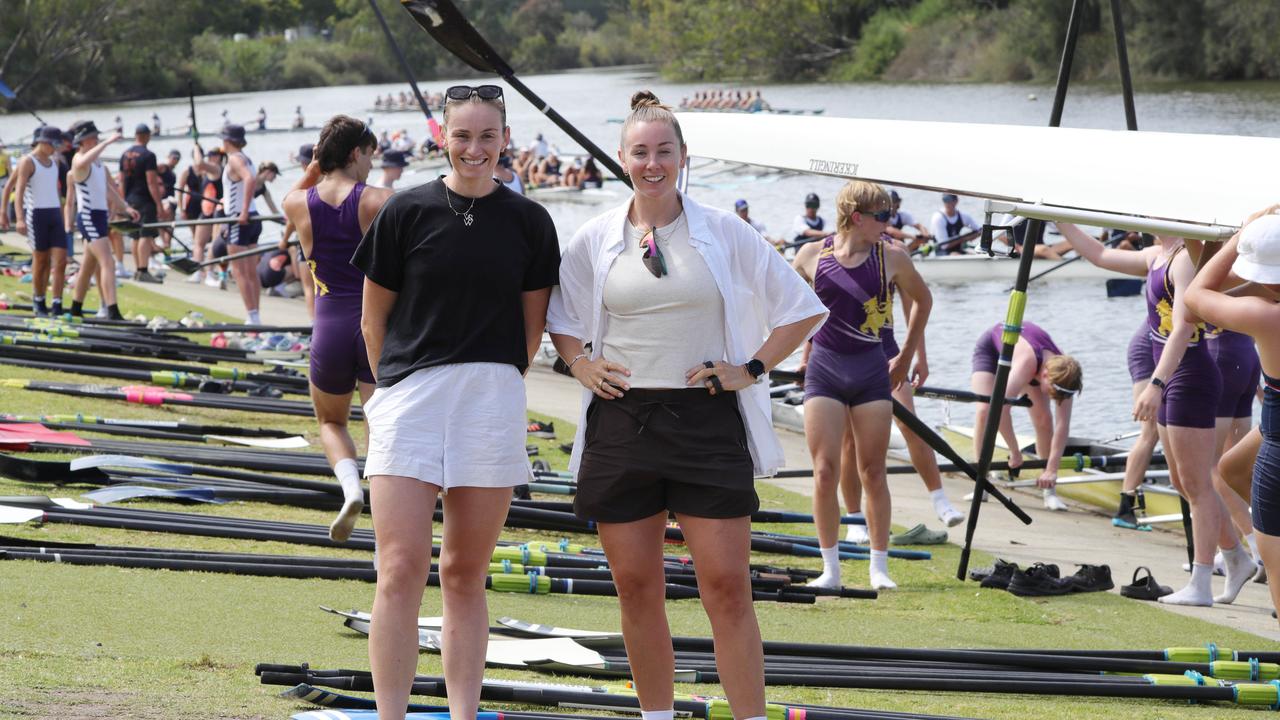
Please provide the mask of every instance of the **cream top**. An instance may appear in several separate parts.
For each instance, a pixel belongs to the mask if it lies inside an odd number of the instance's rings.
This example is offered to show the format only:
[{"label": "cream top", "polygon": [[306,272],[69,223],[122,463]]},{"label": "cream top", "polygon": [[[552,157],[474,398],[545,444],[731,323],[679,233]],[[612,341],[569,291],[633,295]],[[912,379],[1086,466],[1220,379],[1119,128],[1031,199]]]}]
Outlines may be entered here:
[{"label": "cream top", "polygon": [[603,357],[631,369],[630,386],[644,388],[686,388],[685,371],[708,360],[725,360],[724,303],[707,263],[691,243],[687,216],[682,213],[672,224],[657,229],[658,246],[665,261],[667,274],[656,278],[643,263],[640,241],[644,233],[628,221],[625,229],[626,245],[609,269],[603,296],[607,319],[603,340]]}]

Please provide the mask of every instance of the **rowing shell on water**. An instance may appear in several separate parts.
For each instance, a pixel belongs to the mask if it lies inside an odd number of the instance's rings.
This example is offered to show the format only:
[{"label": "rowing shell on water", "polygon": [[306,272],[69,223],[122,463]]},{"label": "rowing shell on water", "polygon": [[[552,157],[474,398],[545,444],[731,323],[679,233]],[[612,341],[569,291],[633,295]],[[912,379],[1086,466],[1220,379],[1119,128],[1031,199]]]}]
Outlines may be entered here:
[{"label": "rowing shell on water", "polygon": [[563,186],[548,187],[531,188],[526,191],[526,197],[541,202],[547,202],[552,201],[591,204],[619,201],[624,197],[615,191],[601,188],[582,188]]},{"label": "rowing shell on water", "polygon": [[[1273,169],[1280,165],[1280,138],[891,120],[679,112],[679,119],[691,153],[699,157],[988,198],[992,211],[1209,240],[1225,240],[1251,213],[1277,202]],[[1099,173],[1102,167],[1134,168],[1143,175],[1140,183],[1125,173]]]},{"label": "rowing shell on water", "polygon": [[[966,254],[968,255],[918,256],[914,258],[917,270],[927,282],[943,284],[982,281],[998,282],[1008,285],[1014,281],[1019,265],[1019,260],[1000,256],[991,257],[984,254]],[[1114,278],[1124,278],[1131,277],[1100,268],[1090,263],[1077,261],[1066,265],[1055,271],[1051,277],[1056,280],[1096,281]],[[1043,272],[1060,264],[1064,260],[1034,259],[1032,263],[1032,274]]]},{"label": "rowing shell on water", "polygon": [[[246,127],[245,132],[246,135],[263,135],[297,133],[318,133],[322,128],[318,126],[307,126],[300,128],[273,128],[259,129]],[[151,135],[152,139],[161,140],[178,140],[192,137],[189,132],[184,131],[179,133],[163,133]]]}]

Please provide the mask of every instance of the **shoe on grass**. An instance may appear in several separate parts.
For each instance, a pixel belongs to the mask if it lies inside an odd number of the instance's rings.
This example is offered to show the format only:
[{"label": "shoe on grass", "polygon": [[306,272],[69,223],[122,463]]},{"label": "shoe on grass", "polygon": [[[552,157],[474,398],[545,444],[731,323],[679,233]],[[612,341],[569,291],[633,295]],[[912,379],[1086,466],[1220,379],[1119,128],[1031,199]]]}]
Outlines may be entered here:
[{"label": "shoe on grass", "polygon": [[[974,581],[978,582],[982,582],[995,575],[1003,573],[1007,576],[1011,576],[1013,568],[1017,568],[1016,564],[1010,563],[998,558],[993,566],[973,569],[969,573],[969,578]],[[1005,580],[1005,585],[1007,585],[1007,577]]]},{"label": "shoe on grass", "polygon": [[928,545],[941,544],[946,542],[948,535],[945,530],[930,530],[922,523],[901,534],[890,536],[890,545]]},{"label": "shoe on grass", "polygon": [[545,423],[538,421],[530,421],[527,426],[527,435],[531,437],[549,439],[555,439],[555,434],[554,424],[550,422]]},{"label": "shoe on grass", "polygon": [[1056,565],[1037,563],[1025,571],[1014,571],[1008,586],[1008,592],[1021,597],[1043,597],[1064,595],[1073,592],[1075,585],[1074,579],[1059,577],[1059,571]]},{"label": "shoe on grass", "polygon": [[1109,565],[1080,565],[1079,570],[1069,578],[1074,583],[1073,592],[1095,592],[1106,591],[1114,588],[1114,583],[1112,579]]},{"label": "shoe on grass", "polygon": [[[1148,601],[1155,601],[1159,598],[1172,593],[1172,589],[1168,586],[1158,584],[1148,568],[1140,565],[1134,572],[1131,584],[1120,587],[1120,594],[1124,597]],[[1142,573],[1146,574],[1140,577]]]}]

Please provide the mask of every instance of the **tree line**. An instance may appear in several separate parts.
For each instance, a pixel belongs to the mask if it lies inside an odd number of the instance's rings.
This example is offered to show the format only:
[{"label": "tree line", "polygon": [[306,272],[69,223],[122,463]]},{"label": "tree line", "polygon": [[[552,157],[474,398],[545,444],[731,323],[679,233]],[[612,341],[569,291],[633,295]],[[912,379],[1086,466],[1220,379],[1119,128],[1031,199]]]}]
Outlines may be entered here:
[{"label": "tree line", "polygon": [[[455,0],[480,31],[521,73],[651,62],[669,79],[707,82],[917,80],[942,81],[1044,81],[1055,75],[1071,3],[1066,0],[579,0]],[[366,0],[15,0],[0,0],[0,78],[35,107],[183,95],[189,81],[200,94],[346,84],[398,82],[403,76]],[[1280,60],[1269,46],[1280,30],[1280,3],[1227,0],[1121,0],[1131,64],[1138,80],[1227,80],[1280,78]],[[395,0],[376,0],[419,79],[475,74],[412,23]],[[1075,71],[1083,79],[1115,78],[1110,0],[1086,1]]]}]

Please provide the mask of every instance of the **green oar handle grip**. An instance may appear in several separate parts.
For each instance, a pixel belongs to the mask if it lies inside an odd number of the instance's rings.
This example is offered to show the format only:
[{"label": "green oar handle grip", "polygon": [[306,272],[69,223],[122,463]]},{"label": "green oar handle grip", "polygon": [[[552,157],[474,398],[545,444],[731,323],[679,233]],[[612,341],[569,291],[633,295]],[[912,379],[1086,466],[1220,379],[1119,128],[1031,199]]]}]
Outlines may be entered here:
[{"label": "green oar handle grip", "polygon": [[1262,663],[1252,658],[1245,661],[1216,661],[1210,663],[1210,675],[1217,679],[1253,682],[1265,682],[1280,679],[1280,665],[1273,663]]},{"label": "green oar handle grip", "polygon": [[1267,707],[1273,710],[1280,710],[1280,680],[1273,680],[1266,683],[1242,683],[1234,686],[1237,704],[1247,706],[1256,706]]},{"label": "green oar handle grip", "polygon": [[243,373],[239,368],[229,368],[217,366],[209,367],[209,376],[218,379],[229,379],[234,381],[242,379],[248,373]]},{"label": "green oar handle grip", "polygon": [[1174,647],[1168,648],[1164,651],[1165,661],[1188,663],[1210,663],[1225,659],[1236,659],[1235,651],[1211,643],[1203,647]]},{"label": "green oar handle grip", "polygon": [[545,576],[540,576],[531,574],[525,575],[503,573],[490,575],[490,588],[496,591],[530,594],[546,594],[550,593],[551,579]]},{"label": "green oar handle grip", "polygon": [[[706,720],[734,720],[734,716],[727,700],[723,699],[711,699],[706,704]],[[766,720],[789,720],[802,718],[803,714],[792,714],[794,709],[789,707],[770,703],[766,705]]]}]

